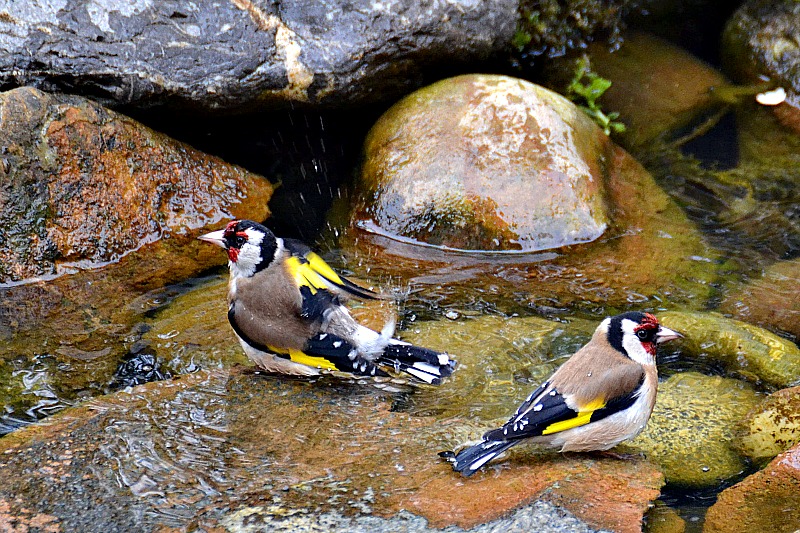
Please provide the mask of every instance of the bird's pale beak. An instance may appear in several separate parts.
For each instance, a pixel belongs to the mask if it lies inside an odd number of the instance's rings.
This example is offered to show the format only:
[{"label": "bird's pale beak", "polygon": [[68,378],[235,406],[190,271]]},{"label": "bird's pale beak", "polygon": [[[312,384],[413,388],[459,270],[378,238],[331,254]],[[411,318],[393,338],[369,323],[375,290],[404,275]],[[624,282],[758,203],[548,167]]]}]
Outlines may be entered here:
[{"label": "bird's pale beak", "polygon": [[219,230],[199,236],[198,239],[207,242],[211,243],[223,248],[227,249],[226,241],[224,235],[224,230]]},{"label": "bird's pale beak", "polygon": [[675,331],[665,327],[660,326],[656,335],[656,342],[660,344],[674,339],[683,338],[683,335]]}]

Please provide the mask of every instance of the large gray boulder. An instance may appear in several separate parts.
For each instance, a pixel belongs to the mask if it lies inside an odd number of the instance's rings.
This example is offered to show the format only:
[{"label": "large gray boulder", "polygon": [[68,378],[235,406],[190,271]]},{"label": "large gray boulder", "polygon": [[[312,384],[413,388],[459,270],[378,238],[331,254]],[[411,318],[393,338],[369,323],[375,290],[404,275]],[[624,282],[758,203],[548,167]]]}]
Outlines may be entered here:
[{"label": "large gray boulder", "polygon": [[286,1],[249,0],[180,2],[174,1],[132,0],[124,3],[111,0],[35,0],[24,2],[1,0],[0,5],[0,87],[31,85],[39,88],[92,95],[105,105],[122,104],[145,106],[166,103],[204,109],[255,109],[288,102],[302,102],[338,105],[376,101],[406,93],[420,85],[426,69],[484,60],[505,48],[515,32],[518,3],[512,0],[381,1],[354,0]]}]

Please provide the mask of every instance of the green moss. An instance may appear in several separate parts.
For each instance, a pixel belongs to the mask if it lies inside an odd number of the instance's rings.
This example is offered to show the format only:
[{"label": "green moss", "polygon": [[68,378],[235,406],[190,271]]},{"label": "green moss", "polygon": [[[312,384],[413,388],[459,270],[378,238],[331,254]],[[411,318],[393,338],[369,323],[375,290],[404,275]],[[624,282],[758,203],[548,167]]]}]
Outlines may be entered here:
[{"label": "green moss", "polygon": [[588,43],[601,38],[613,43],[618,42],[624,28],[622,20],[636,3],[630,0],[565,0],[522,0],[519,5],[519,18],[517,31],[512,42],[518,53],[521,63],[526,63],[539,56],[552,57],[562,56],[572,50],[584,49]]}]

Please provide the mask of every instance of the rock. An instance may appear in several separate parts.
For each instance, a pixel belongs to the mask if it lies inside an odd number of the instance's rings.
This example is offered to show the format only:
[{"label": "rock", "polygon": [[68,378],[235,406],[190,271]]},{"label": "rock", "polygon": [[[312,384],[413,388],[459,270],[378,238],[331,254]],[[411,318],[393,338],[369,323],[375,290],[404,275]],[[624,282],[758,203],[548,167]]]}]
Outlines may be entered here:
[{"label": "rock", "polygon": [[458,362],[457,370],[448,381],[446,387],[441,387],[425,397],[417,399],[417,406],[424,411],[434,410],[444,416],[458,416],[465,410],[485,421],[481,429],[473,434],[464,433],[463,440],[475,439],[492,426],[506,421],[528,394],[546,380],[559,365],[588,341],[597,324],[587,321],[575,319],[566,324],[533,317],[518,317],[506,318],[488,315],[453,321],[447,320],[430,321],[418,323],[399,333],[402,339],[417,345],[446,349]]},{"label": "rock", "polygon": [[365,159],[360,178],[363,197],[369,200],[364,213],[357,213],[358,221],[369,220],[386,233],[424,243],[462,249],[535,251],[595,240],[604,233],[609,219],[603,201],[603,180],[601,158],[606,154],[608,141],[587,116],[561,96],[522,80],[502,76],[468,75],[442,81],[411,94],[388,110],[371,130],[365,142]]},{"label": "rock", "polygon": [[181,6],[141,0],[123,5],[102,0],[87,3],[70,0],[7,5],[3,11],[0,45],[0,83],[5,87],[29,85],[52,90],[90,94],[105,104],[144,107],[159,104],[205,110],[260,109],[293,102],[329,105],[357,105],[394,98],[419,86],[427,71],[445,66],[451,68],[486,60],[508,47],[517,21],[517,2],[456,0],[440,3],[344,1],[263,3],[246,0],[218,3],[205,0]]},{"label": "rock", "polygon": [[619,449],[643,452],[648,458],[662,468],[667,482],[679,486],[697,488],[712,487],[741,473],[746,467],[743,459],[730,446],[735,426],[759,400],[758,394],[746,382],[714,376],[706,376],[693,371],[673,375],[660,385],[655,409],[644,431],[630,443],[621,445]]},{"label": "rock", "polygon": [[[655,295],[674,301],[704,300],[714,276],[712,263],[716,253],[705,245],[693,224],[628,154],[609,142],[599,129],[566,100],[525,82],[501,76],[463,76],[440,82],[400,102],[374,127],[365,145],[368,156],[356,196],[342,200],[329,214],[340,247],[355,258],[348,266],[363,275],[362,263],[369,264],[370,276],[399,278],[403,282],[445,286],[458,280],[460,289],[450,289],[443,302],[464,305],[455,292],[480,290],[488,301],[497,302],[491,293],[512,295],[518,305],[551,308],[600,304],[614,306],[641,305]],[[592,239],[596,240],[535,253],[529,250]],[[475,98],[474,107],[456,108],[462,96]],[[457,124],[458,116],[476,133],[468,135]],[[523,102],[535,102],[536,116],[530,116]],[[573,176],[582,175],[583,184],[565,178],[566,171]],[[513,308],[507,301],[498,307],[510,313]],[[541,138],[552,139],[543,146]]]},{"label": "rock", "polygon": [[655,504],[648,512],[645,519],[645,527],[643,530],[649,533],[684,533],[686,526],[686,521],[680,516],[678,512],[663,503],[659,500]]},{"label": "rock", "polygon": [[686,135],[688,129],[705,121],[720,110],[723,104],[713,96],[713,88],[727,84],[726,79],[720,72],[683,49],[657,37],[643,33],[633,32],[626,35],[620,47],[612,52],[604,43],[593,44],[587,50],[592,71],[612,82],[610,88],[600,97],[599,102],[604,111],[620,113],[619,120],[626,125],[626,131],[619,136],[623,145],[630,149],[640,147],[656,139],[671,140],[680,135]]},{"label": "rock", "polygon": [[84,398],[105,392],[118,365],[141,333],[136,329],[144,314],[160,306],[162,301],[147,293],[225,262],[224,252],[196,240],[196,236],[234,217],[265,219],[273,187],[265,179],[201,153],[153,131],[132,120],[79,97],[53,96],[27,87],[0,94],[2,192],[0,196],[0,278],[5,282],[22,282],[0,287],[0,368],[9,397],[0,397],[0,432],[51,413]]},{"label": "rock", "polygon": [[781,261],[766,269],[762,277],[751,281],[726,297],[720,307],[721,312],[729,313],[741,320],[757,324],[763,327],[782,330],[791,334],[800,340],[800,300],[797,289],[800,284],[800,258],[789,261]]},{"label": "rock", "polygon": [[[232,217],[247,216],[262,220],[268,215],[267,203],[274,188],[262,178],[194,150],[153,131],[132,120],[79,97],[49,95],[35,89],[25,88],[0,94],[0,113],[3,125],[0,142],[4,149],[1,170],[5,194],[0,198],[1,226],[5,237],[0,246],[0,282],[16,282],[102,266],[143,248],[160,261],[150,264],[141,263],[139,277],[153,278],[158,273],[187,276],[225,260],[194,239],[204,229]],[[151,288],[159,286],[149,278],[143,283]]]},{"label": "rock", "polygon": [[753,84],[760,83],[766,78],[776,85],[785,89],[787,93],[786,101],[774,108],[774,112],[784,125],[790,127],[796,132],[800,132],[800,70],[800,44],[792,37],[800,23],[800,7],[792,0],[771,1],[767,0],[749,0],[742,5],[729,21],[723,34],[722,55],[726,69],[737,82]]},{"label": "rock", "polygon": [[564,1],[552,0],[525,1],[520,2],[520,18],[513,42],[520,53],[520,64],[525,65],[540,66],[537,60],[544,56],[548,61],[585,48],[589,43],[601,40],[616,44],[624,27],[623,19],[635,8],[634,3],[627,0],[612,0],[601,2],[589,3],[573,0]]},{"label": "rock", "polygon": [[680,344],[682,352],[697,358],[705,358],[721,363],[728,369],[752,380],[761,380],[778,387],[787,387],[800,382],[800,348],[793,343],[759,327],[736,320],[728,319],[717,313],[681,312],[674,311],[660,314],[659,319],[662,324],[686,335]]},{"label": "rock", "polygon": [[[391,408],[403,397],[393,397],[364,383],[341,381],[328,376],[313,380],[258,377],[252,374],[202,371],[170,381],[150,383],[98,399],[52,417],[47,424],[29,426],[0,439],[0,513],[25,523],[38,519],[66,530],[191,528],[233,528],[238,525],[302,525],[312,516],[329,531],[351,531],[360,524],[369,530],[396,530],[401,523],[410,524],[409,531],[455,526],[468,529],[484,523],[510,531],[521,530],[543,512],[550,516],[549,531],[567,531],[574,527],[608,528],[617,531],[640,531],[643,512],[658,494],[662,475],[643,459],[620,460],[531,454],[521,449],[502,465],[465,480],[436,458],[436,451],[455,445],[451,434],[465,422],[456,418],[436,418]],[[414,396],[427,394],[427,389],[419,389]]]},{"label": "rock", "polygon": [[741,422],[735,443],[737,450],[743,455],[758,463],[763,463],[773,458],[777,455],[800,443],[800,386],[777,391],[769,396],[751,410]]},{"label": "rock", "polygon": [[703,530],[710,533],[735,532],[762,532],[766,531],[791,533],[800,529],[800,445],[796,445],[776,458],[765,468],[719,494],[717,501],[707,512]]},{"label": "rock", "polygon": [[177,297],[154,314],[147,322],[147,331],[142,334],[140,342],[167,363],[169,369],[178,375],[195,371],[199,368],[208,369],[228,368],[236,364],[250,365],[230,327],[227,317],[227,275],[211,280]]}]

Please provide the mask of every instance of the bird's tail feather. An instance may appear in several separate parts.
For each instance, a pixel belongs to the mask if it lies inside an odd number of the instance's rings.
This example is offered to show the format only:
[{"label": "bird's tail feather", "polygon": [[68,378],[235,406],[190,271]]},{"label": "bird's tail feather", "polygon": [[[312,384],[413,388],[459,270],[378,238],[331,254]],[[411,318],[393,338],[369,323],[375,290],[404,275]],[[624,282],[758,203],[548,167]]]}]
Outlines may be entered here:
[{"label": "bird's tail feather", "polygon": [[483,441],[475,445],[466,448],[457,453],[450,451],[441,452],[438,454],[452,464],[453,469],[466,477],[470,476],[487,463],[518,442],[513,440],[494,441],[490,440],[488,441]]},{"label": "bird's tail feather", "polygon": [[395,371],[409,374],[429,384],[439,384],[441,379],[450,375],[455,367],[455,361],[451,360],[447,354],[394,340],[384,348],[384,350],[377,362],[388,367],[393,367]]}]

